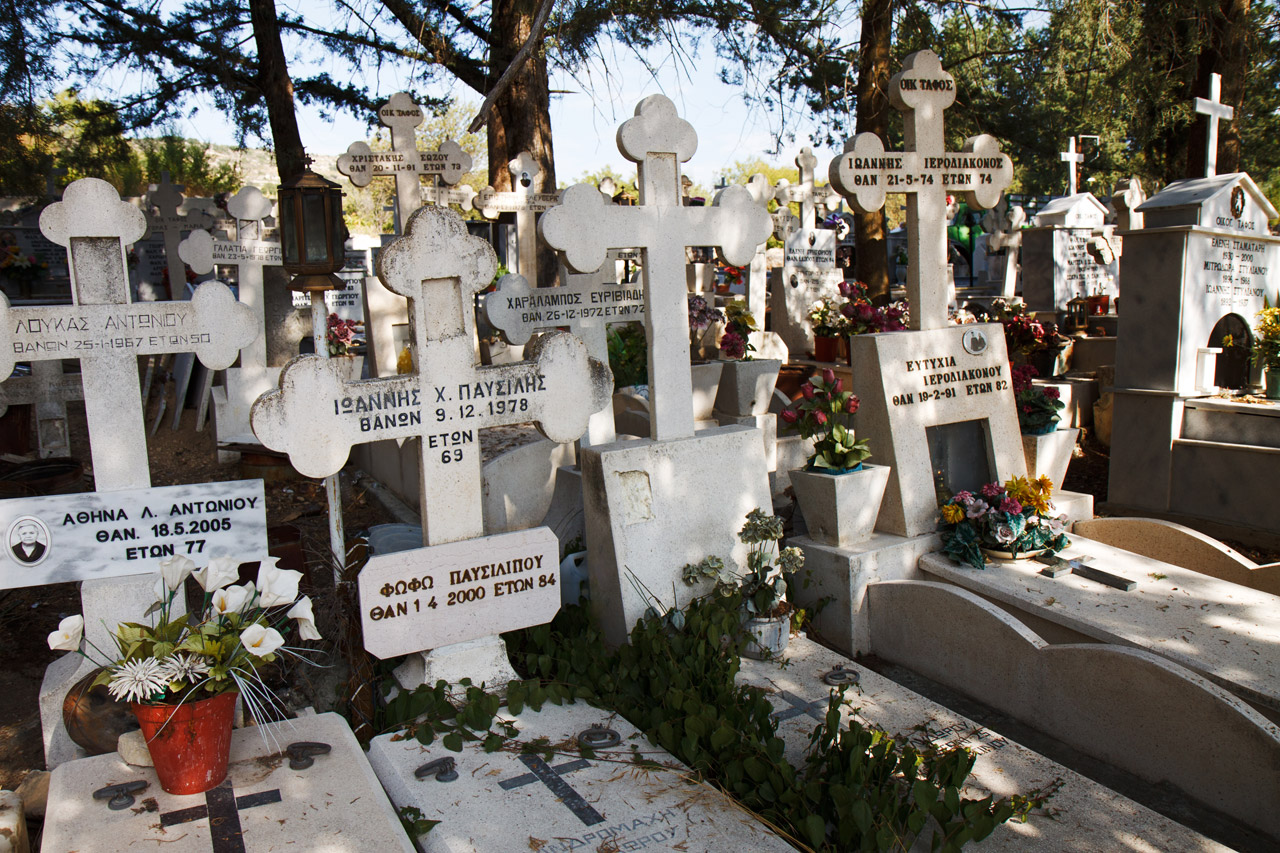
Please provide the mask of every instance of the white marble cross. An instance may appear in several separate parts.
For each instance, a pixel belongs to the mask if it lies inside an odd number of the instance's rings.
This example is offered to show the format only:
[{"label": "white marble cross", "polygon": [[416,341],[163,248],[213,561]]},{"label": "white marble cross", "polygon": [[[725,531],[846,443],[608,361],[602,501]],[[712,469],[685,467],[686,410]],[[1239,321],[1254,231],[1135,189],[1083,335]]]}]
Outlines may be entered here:
[{"label": "white marble cross", "polygon": [[1076,152],[1076,137],[1072,136],[1069,140],[1068,151],[1060,153],[1060,160],[1067,163],[1068,173],[1068,195],[1076,195],[1078,186],[1077,165],[1084,161],[1084,154]]},{"label": "white marble cross", "polygon": [[9,378],[0,384],[0,417],[6,412],[9,405],[30,404],[35,406],[39,458],[70,455],[70,450],[67,423],[66,402],[83,400],[81,377],[77,374],[64,374],[61,360],[33,361],[30,375]]},{"label": "white marble cross", "polygon": [[512,177],[513,191],[499,192],[490,187],[485,187],[472,199],[472,206],[486,218],[496,220],[501,212],[515,212],[518,255],[515,271],[530,281],[537,282],[537,249],[536,214],[546,211],[560,204],[560,194],[539,192],[541,170],[530,152],[523,151],[507,164]]},{"label": "white marble cross", "polygon": [[530,360],[501,366],[480,367],[475,342],[474,294],[490,284],[497,261],[487,242],[468,234],[460,216],[444,208],[422,207],[409,219],[404,236],[384,249],[378,260],[378,276],[387,288],[409,299],[417,346],[417,373],[344,383],[331,361],[315,356],[302,356],[285,365],[278,389],[258,398],[251,415],[252,429],[265,446],[288,453],[295,468],[306,476],[327,476],[341,469],[353,445],[387,439],[420,437],[423,528],[428,546],[478,537],[482,532],[480,428],[535,421],[544,435],[557,442],[574,441],[585,431],[590,414],[604,408],[613,385],[606,364],[590,360],[583,343],[569,334],[548,334],[526,353]]},{"label": "white marble cross", "polygon": [[424,120],[423,109],[404,91],[393,95],[378,111],[379,119],[391,132],[391,151],[375,152],[363,141],[353,143],[337,161],[337,169],[359,187],[367,186],[373,177],[392,176],[396,179],[396,196],[400,221],[406,222],[411,214],[423,205],[421,176],[437,176],[445,185],[454,186],[472,167],[471,157],[454,140],[446,140],[435,153],[417,149],[416,129]]},{"label": "white marble cross", "polygon": [[680,188],[680,165],[695,153],[698,141],[693,126],[678,116],[674,104],[664,96],[654,94],[639,103],[634,117],[621,124],[617,136],[620,153],[638,165],[640,204],[632,207],[606,205],[597,187],[581,183],[564,191],[561,205],[544,214],[540,223],[541,234],[550,247],[562,251],[569,267],[582,273],[597,270],[604,261],[608,248],[635,247],[643,251],[643,275],[652,417],[651,437],[658,440],[690,437],[694,434],[685,259],[686,246],[717,246],[726,262],[737,267],[747,264],[772,231],[772,220],[743,187],[729,187],[708,207],[682,207]]},{"label": "white marble cross", "polygon": [[841,196],[829,185],[820,188],[815,185],[815,171],[818,161],[811,148],[806,146],[800,151],[795,160],[799,173],[799,184],[791,185],[785,179],[778,182],[774,197],[782,207],[797,201],[800,205],[800,228],[807,231],[817,228],[817,214],[820,209],[825,212],[831,212],[840,208]]},{"label": "white marble cross", "polygon": [[1210,90],[1208,99],[1197,97],[1195,101],[1195,112],[1208,116],[1208,125],[1205,158],[1205,177],[1212,177],[1216,175],[1218,140],[1218,124],[1220,120],[1233,120],[1234,108],[1220,102],[1221,82],[1221,75],[1213,72],[1210,77]]},{"label": "white marble cross", "polygon": [[1010,157],[1000,152],[998,140],[986,134],[968,138],[959,153],[945,151],[943,112],[956,100],[954,78],[943,70],[937,55],[927,49],[908,55],[901,70],[889,82],[890,101],[904,116],[904,152],[886,152],[878,135],[864,132],[845,143],[845,153],[830,164],[830,182],[859,209],[870,213],[883,207],[886,192],[907,192],[907,237],[911,256],[906,284],[910,308],[910,328],[917,330],[940,328],[948,324],[947,246],[945,213],[948,193],[963,193],[970,208],[994,207],[1014,176]]},{"label": "white marble cross", "polygon": [[252,343],[242,349],[239,367],[226,370],[226,387],[213,389],[218,440],[222,443],[256,443],[249,424],[249,412],[254,399],[276,386],[280,369],[268,367],[265,326],[263,270],[265,266],[279,266],[283,263],[280,242],[261,239],[265,229],[263,220],[272,214],[273,203],[256,187],[246,186],[228,201],[227,210],[237,222],[237,240],[218,239],[203,229],[192,232],[179,248],[180,257],[198,274],[208,273],[218,264],[237,266],[238,301],[250,308],[255,319],[257,334]]},{"label": "white marble cross", "polygon": [[151,185],[148,194],[149,203],[155,209],[148,222],[151,229],[160,231],[163,235],[168,274],[168,296],[169,300],[186,298],[186,274],[178,248],[184,234],[194,229],[211,227],[212,219],[202,212],[194,211],[184,214],[180,212],[184,198],[182,194],[183,186],[172,183],[168,171],[162,171],[160,185]]},{"label": "white marble cross", "polygon": [[[569,275],[566,284],[551,288],[532,287],[522,275],[509,275],[502,278],[496,291],[486,295],[484,305],[490,323],[502,333],[504,340],[513,345],[524,345],[535,331],[566,327],[585,343],[589,356],[603,363],[608,363],[607,324],[645,320],[643,290],[639,285],[619,285],[611,281],[614,263],[607,263],[609,276],[594,274]],[[611,399],[607,399],[602,409],[592,415],[581,445],[592,446],[610,443],[616,439]]]}]

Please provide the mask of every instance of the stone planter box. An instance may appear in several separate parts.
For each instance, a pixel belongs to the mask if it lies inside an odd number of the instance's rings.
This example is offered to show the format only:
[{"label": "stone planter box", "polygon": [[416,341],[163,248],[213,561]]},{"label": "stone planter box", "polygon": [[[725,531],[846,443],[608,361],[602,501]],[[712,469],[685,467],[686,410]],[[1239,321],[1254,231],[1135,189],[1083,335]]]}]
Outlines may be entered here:
[{"label": "stone planter box", "polygon": [[720,414],[742,417],[764,414],[768,412],[781,367],[781,361],[772,359],[754,359],[750,361],[733,360],[724,362],[714,406],[715,411]]},{"label": "stone planter box", "polygon": [[791,482],[804,515],[810,538],[824,545],[846,548],[867,540],[874,530],[891,469],[887,466],[880,466],[864,463],[861,470],[840,474],[826,474],[800,469],[790,471]]},{"label": "stone planter box", "polygon": [[725,362],[717,361],[710,361],[692,365],[692,392],[694,417],[695,421],[705,421],[714,419],[714,407]]},{"label": "stone planter box", "polygon": [[1022,439],[1029,477],[1048,476],[1054,484],[1055,490],[1059,489],[1064,478],[1080,433],[1080,429],[1059,429],[1043,435],[1022,435]]}]

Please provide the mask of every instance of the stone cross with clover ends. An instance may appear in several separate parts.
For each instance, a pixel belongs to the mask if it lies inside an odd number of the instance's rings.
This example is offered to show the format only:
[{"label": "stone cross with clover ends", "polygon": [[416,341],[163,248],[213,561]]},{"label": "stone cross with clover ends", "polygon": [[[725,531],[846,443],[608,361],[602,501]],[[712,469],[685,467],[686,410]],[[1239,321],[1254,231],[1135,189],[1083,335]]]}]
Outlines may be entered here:
[{"label": "stone cross with clover ends", "polygon": [[379,120],[391,130],[391,151],[374,153],[364,141],[353,143],[337,161],[337,169],[359,187],[367,186],[373,177],[394,176],[396,181],[396,196],[401,221],[406,221],[411,214],[423,205],[421,177],[425,175],[438,176],[445,185],[454,186],[472,167],[471,157],[454,140],[446,140],[435,153],[417,149],[416,129],[424,120],[423,110],[407,92],[398,92],[378,109]]},{"label": "stone cross with clover ends", "polygon": [[237,240],[218,239],[205,230],[193,231],[179,247],[181,257],[198,274],[208,273],[218,264],[237,266],[238,300],[253,312],[258,333],[253,342],[241,351],[239,367],[227,370],[225,389],[214,388],[215,409],[219,442],[254,441],[249,425],[249,410],[256,397],[275,386],[280,369],[268,367],[265,326],[263,267],[282,265],[281,243],[261,239],[264,229],[263,220],[271,215],[273,204],[257,187],[245,186],[228,201],[227,210],[237,223]]},{"label": "stone cross with clover ends", "polygon": [[523,151],[507,164],[512,177],[513,191],[499,192],[490,187],[485,187],[472,199],[472,206],[487,219],[494,220],[503,212],[515,212],[518,249],[517,273],[534,282],[538,280],[536,262],[537,252],[536,215],[560,204],[560,193],[538,193],[541,171],[537,162],[529,152]]},{"label": "stone cross with clover ends", "polygon": [[1067,163],[1068,173],[1068,195],[1077,195],[1078,187],[1077,166],[1084,161],[1084,154],[1076,151],[1076,137],[1072,136],[1069,140],[1068,150],[1060,153],[1060,160]]},{"label": "stone cross with clover ends", "polygon": [[1205,160],[1205,177],[1216,177],[1216,170],[1218,142],[1218,120],[1233,120],[1234,108],[1220,102],[1221,84],[1221,75],[1213,72],[1210,77],[1210,90],[1208,99],[1196,97],[1194,104],[1196,113],[1206,115],[1208,120]]},{"label": "stone cross with clover ends", "polygon": [[544,214],[539,227],[547,244],[563,253],[568,266],[581,273],[599,269],[609,248],[636,247],[644,252],[643,277],[652,415],[651,437],[658,440],[690,437],[694,434],[685,261],[686,246],[717,246],[727,264],[745,266],[772,231],[772,220],[743,187],[729,187],[708,207],[682,207],[680,189],[680,163],[688,161],[698,147],[694,127],[678,116],[674,104],[662,94],[642,99],[633,117],[622,124],[616,136],[621,154],[638,165],[639,205],[626,207],[606,205],[597,187],[581,183],[564,191],[561,205]]},{"label": "stone cross with clover ends", "polygon": [[136,356],[193,351],[209,369],[228,367],[258,332],[250,308],[237,303],[229,288],[219,282],[202,283],[190,301],[130,303],[124,247],[140,239],[146,230],[145,216],[135,207],[122,201],[110,183],[86,177],[65,188],[63,201],[48,206],[40,216],[40,228],[47,238],[68,249],[74,305],[10,308],[7,299],[0,298],[0,376],[9,376],[17,359],[34,361],[79,358],[96,485],[99,491],[149,487],[150,479]]},{"label": "stone cross with clover ends", "polygon": [[417,347],[417,373],[390,378],[343,382],[331,361],[315,356],[301,356],[284,367],[278,389],[258,399],[250,415],[254,432],[266,447],[288,453],[295,468],[306,476],[328,476],[343,467],[352,445],[387,439],[420,437],[423,528],[428,546],[478,537],[483,534],[480,428],[534,421],[545,436],[556,442],[574,441],[585,431],[589,416],[607,403],[613,385],[607,365],[590,359],[582,342],[568,334],[548,334],[526,353],[528,361],[498,366],[479,367],[475,343],[474,295],[490,284],[497,261],[487,242],[469,235],[459,215],[443,208],[423,207],[410,218],[405,235],[384,249],[378,260],[378,276],[389,289],[409,299]]},{"label": "stone cross with clover ends", "polygon": [[890,100],[904,116],[904,152],[886,152],[878,135],[864,132],[845,143],[845,152],[830,165],[829,178],[840,193],[864,213],[881,209],[887,192],[907,193],[907,226],[910,257],[906,287],[910,304],[910,328],[917,330],[940,328],[948,323],[946,209],[948,193],[962,193],[971,209],[993,207],[1014,176],[1010,158],[999,150],[999,141],[986,134],[967,139],[959,153],[945,151],[942,113],[954,102],[956,95],[953,77],[943,70],[936,54],[926,49],[907,56],[902,69],[889,82]]},{"label": "stone cross with clover ends", "polygon": [[804,230],[813,230],[817,225],[817,215],[818,211],[829,212],[837,210],[841,202],[841,196],[831,186],[819,187],[815,186],[815,171],[818,161],[811,148],[805,146],[795,159],[799,172],[799,183],[791,186],[786,180],[780,181],[775,191],[774,197],[782,207],[797,201],[800,205],[800,228]]},{"label": "stone cross with clover ends", "polygon": [[186,275],[178,248],[184,233],[196,229],[209,227],[212,223],[211,217],[197,210],[183,215],[180,210],[184,197],[182,193],[184,186],[171,183],[169,171],[162,171],[160,185],[152,185],[148,195],[148,201],[155,211],[149,219],[150,229],[162,231],[164,242],[169,282],[168,299],[186,299]]}]

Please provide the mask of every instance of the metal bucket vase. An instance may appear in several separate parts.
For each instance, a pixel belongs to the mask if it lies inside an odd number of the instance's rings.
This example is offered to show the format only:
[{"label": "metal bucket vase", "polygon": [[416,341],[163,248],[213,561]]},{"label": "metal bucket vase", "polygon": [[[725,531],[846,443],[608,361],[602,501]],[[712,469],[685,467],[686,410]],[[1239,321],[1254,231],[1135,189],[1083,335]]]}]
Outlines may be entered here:
[{"label": "metal bucket vase", "polygon": [[178,795],[198,794],[217,786],[226,778],[231,741],[233,716],[238,693],[228,692],[207,699],[175,705],[152,705],[132,704],[148,747],[161,788],[168,793]]},{"label": "metal bucket vase", "polygon": [[746,639],[742,652],[744,656],[757,660],[771,660],[780,658],[788,645],[790,629],[790,616],[784,616],[764,618],[744,618],[742,624],[742,629]]}]

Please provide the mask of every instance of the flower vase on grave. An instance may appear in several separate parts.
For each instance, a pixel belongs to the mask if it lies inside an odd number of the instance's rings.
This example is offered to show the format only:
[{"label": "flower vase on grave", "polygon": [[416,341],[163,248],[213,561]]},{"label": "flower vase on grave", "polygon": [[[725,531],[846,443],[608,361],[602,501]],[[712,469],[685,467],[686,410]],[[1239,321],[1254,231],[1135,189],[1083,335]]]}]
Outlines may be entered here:
[{"label": "flower vase on grave", "polygon": [[1280,399],[1280,364],[1276,365],[1269,365],[1265,371],[1265,397],[1268,399]]},{"label": "flower vase on grave", "polygon": [[226,692],[206,699],[178,704],[132,704],[133,713],[137,716],[162,789],[168,793],[178,795],[198,794],[218,786],[227,777],[233,718],[238,692]]},{"label": "flower vase on grave", "polygon": [[857,468],[836,475],[808,468],[792,470],[790,474],[792,486],[801,509],[811,538],[822,544],[840,548],[847,548],[867,540],[874,530],[890,474],[890,467],[863,463]]},{"label": "flower vase on grave", "polygon": [[782,364],[779,359],[753,359],[751,360],[727,360],[723,362],[723,368],[714,405],[715,411],[722,414],[743,417],[768,413]]},{"label": "flower vase on grave", "polygon": [[1046,476],[1055,483],[1061,483],[1065,476],[1080,433],[1078,428],[1058,428],[1051,424],[1045,431],[1033,434],[1023,433],[1022,439],[1028,474],[1033,479]]},{"label": "flower vase on grave", "polygon": [[836,337],[823,336],[815,335],[814,342],[814,357],[816,361],[825,362],[833,362],[837,361],[839,357],[840,343],[841,339]]}]

